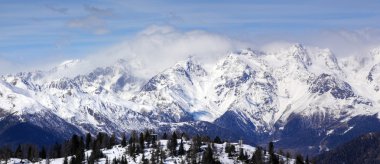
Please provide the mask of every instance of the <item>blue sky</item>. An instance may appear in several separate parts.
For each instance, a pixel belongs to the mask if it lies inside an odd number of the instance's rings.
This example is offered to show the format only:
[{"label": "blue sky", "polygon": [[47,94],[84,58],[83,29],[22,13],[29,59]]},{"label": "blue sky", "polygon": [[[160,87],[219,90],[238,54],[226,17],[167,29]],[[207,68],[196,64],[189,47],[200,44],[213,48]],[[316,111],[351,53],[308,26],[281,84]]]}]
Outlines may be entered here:
[{"label": "blue sky", "polygon": [[9,72],[17,65],[37,65],[72,58],[81,58],[134,37],[143,30],[153,25],[160,26],[168,26],[184,32],[198,30],[252,43],[251,45],[280,40],[325,46],[330,40],[341,43],[335,47],[343,47],[347,44],[356,44],[378,43],[380,24],[380,0],[368,0],[364,1],[350,0],[286,1],[265,0],[255,1],[151,1],[115,0],[105,1],[91,0],[43,1],[0,0],[0,65]]}]

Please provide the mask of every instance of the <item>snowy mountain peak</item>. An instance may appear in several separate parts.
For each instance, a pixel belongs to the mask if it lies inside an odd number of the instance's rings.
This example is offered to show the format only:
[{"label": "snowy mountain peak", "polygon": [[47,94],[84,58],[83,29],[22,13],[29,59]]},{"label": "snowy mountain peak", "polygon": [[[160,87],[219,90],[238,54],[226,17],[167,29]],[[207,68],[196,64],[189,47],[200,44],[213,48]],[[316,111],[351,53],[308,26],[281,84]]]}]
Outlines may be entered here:
[{"label": "snowy mountain peak", "polygon": [[125,59],[118,59],[114,65],[113,66],[113,67],[123,69],[121,70],[128,71],[130,69],[129,66],[128,60],[127,62]]},{"label": "snowy mountain peak", "polygon": [[190,73],[194,73],[197,76],[206,76],[207,74],[206,70],[205,70],[199,62],[200,61],[198,61],[192,56],[190,56],[186,61],[185,69]]},{"label": "snowy mountain peak", "polygon": [[63,62],[49,71],[51,73],[55,73],[59,71],[64,71],[68,69],[78,65],[81,61],[82,60],[77,59],[73,59],[71,60],[67,60]]},{"label": "snowy mountain peak", "polygon": [[228,69],[235,66],[237,67],[242,63],[243,63],[236,55],[232,54],[229,55],[223,59],[222,59],[217,63],[216,68],[219,69]]},{"label": "snowy mountain peak", "polygon": [[292,45],[289,50],[291,52],[288,54],[295,58],[294,59],[303,64],[305,68],[306,68],[311,65],[312,65],[312,62],[307,51],[304,47],[303,45],[299,44],[294,44],[296,45]]},{"label": "snowy mountain peak", "polygon": [[344,75],[344,74],[339,64],[338,60],[334,54],[335,53],[332,53],[330,49],[311,48],[308,50],[311,58],[314,64],[310,67],[308,68],[312,71],[317,74],[325,73],[337,75]]}]

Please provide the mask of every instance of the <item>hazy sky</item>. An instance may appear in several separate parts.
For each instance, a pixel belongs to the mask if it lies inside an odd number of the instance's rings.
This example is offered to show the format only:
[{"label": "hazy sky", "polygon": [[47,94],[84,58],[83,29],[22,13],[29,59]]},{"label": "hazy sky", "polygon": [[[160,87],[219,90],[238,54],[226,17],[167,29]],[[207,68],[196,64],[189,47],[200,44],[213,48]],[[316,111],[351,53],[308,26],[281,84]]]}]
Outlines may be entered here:
[{"label": "hazy sky", "polygon": [[[0,73],[6,73],[13,72],[74,58],[89,58],[93,54],[99,54],[110,47],[127,46],[132,50],[143,45],[129,46],[135,42],[147,42],[143,39],[158,39],[161,46],[170,46],[180,38],[183,47],[190,46],[189,50],[185,51],[181,49],[181,53],[191,53],[191,46],[196,43],[221,43],[221,52],[229,48],[235,48],[240,47],[231,42],[243,42],[248,44],[238,44],[253,47],[275,41],[300,42],[305,44],[331,48],[338,56],[351,55],[350,53],[363,47],[380,45],[380,0],[328,0],[308,1],[302,0],[280,1],[276,0],[242,1],[151,1],[111,0],[107,1],[89,0],[42,1],[16,0],[0,0]],[[194,49],[194,53],[208,53],[204,47],[198,45],[199,51]],[[155,46],[164,53],[172,49],[162,50],[162,47]],[[136,50],[134,55],[138,57],[140,50]],[[140,36],[149,33],[149,38]],[[204,40],[196,40],[202,35]],[[158,31],[159,35],[150,35]],[[155,52],[154,47],[148,53]],[[128,53],[128,51],[123,51],[115,53]],[[210,50],[215,53],[220,51]]]}]

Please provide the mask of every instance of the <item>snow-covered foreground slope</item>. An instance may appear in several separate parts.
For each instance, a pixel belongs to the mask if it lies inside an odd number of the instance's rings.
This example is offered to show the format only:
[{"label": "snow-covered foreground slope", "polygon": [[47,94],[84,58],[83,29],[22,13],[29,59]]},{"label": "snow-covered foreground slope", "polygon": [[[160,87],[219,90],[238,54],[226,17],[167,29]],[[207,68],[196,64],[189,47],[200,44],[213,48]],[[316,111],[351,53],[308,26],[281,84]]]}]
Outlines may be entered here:
[{"label": "snow-covered foreground slope", "polygon": [[[105,157],[96,160],[96,163],[103,164],[108,163],[112,163],[113,159],[121,160],[123,157],[126,158],[127,162],[131,164],[138,164],[143,163],[143,158],[150,162],[152,157],[152,153],[154,152],[154,148],[146,148],[144,151],[144,157],[142,153],[136,155],[134,158],[127,153],[129,147],[122,147],[121,145],[117,145],[109,149],[103,149],[101,150],[105,156]],[[240,147],[238,143],[228,143],[235,146],[236,148],[235,152],[230,156],[225,152],[225,148],[227,143],[222,144],[214,144],[213,151],[213,157],[219,161],[223,164],[244,163],[244,162],[239,160],[238,158]],[[166,156],[163,163],[167,164],[182,163],[189,163],[188,159],[186,155],[178,156],[171,156],[167,147],[168,140],[160,140],[161,149],[165,152]],[[252,154],[258,149],[249,145],[243,144],[241,148],[242,148],[243,152],[248,155],[248,160],[252,158]],[[44,159],[37,162],[33,162],[36,164],[41,163],[47,163],[48,160],[50,164],[61,164],[64,162],[64,158],[56,158],[56,159]],[[34,163],[25,159],[12,158],[8,160],[8,163],[13,164],[21,163],[21,161],[24,163]],[[292,158],[288,158],[284,156],[276,154],[281,159],[279,160],[292,164],[296,161]],[[208,145],[204,145],[200,147],[202,149],[198,154],[197,160],[201,160],[204,152]],[[184,147],[185,151],[189,151],[191,145],[191,141],[184,141]],[[264,161],[269,161],[269,154],[267,153],[262,157]],[[88,150],[84,153],[87,158],[91,155],[92,150]],[[66,161],[70,162],[72,156],[68,156]],[[0,162],[5,162],[4,160]],[[177,141],[180,142],[180,140]],[[88,162],[84,161],[86,163]]]},{"label": "snow-covered foreground slope", "polygon": [[[365,132],[380,130],[379,114],[380,108],[380,94],[378,85],[380,78],[380,51],[376,49],[370,52],[368,57],[349,57],[338,60],[330,50],[296,44],[289,47],[264,51],[250,50],[250,49],[229,53],[215,63],[203,64],[192,57],[180,62],[149,79],[144,79],[130,71],[128,61],[120,60],[112,66],[96,69],[86,74],[60,77],[80,68],[81,60],[67,61],[48,71],[25,72],[14,75],[4,75],[0,80],[0,127],[5,130],[0,131],[0,137],[11,137],[23,130],[17,129],[23,122],[60,134],[67,130],[70,134],[89,132],[93,134],[99,131],[119,134],[133,130],[154,129],[158,131],[179,130],[194,134],[199,133],[223,136],[232,140],[242,138],[251,143],[265,143],[269,140],[278,140],[278,144],[284,148],[314,153],[334,147],[338,144]],[[1,144],[9,142],[0,139]]]}]

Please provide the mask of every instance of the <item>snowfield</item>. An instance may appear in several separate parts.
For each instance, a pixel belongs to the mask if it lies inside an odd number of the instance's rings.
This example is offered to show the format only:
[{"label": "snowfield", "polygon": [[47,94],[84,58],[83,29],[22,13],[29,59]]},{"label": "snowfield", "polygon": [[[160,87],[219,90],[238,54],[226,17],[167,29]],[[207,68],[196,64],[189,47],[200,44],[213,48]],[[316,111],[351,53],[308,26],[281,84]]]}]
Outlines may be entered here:
[{"label": "snowfield", "polygon": [[[121,145],[117,145],[110,149],[102,149],[103,154],[107,157],[97,160],[97,163],[101,164],[105,164],[107,159],[110,164],[114,158],[121,159],[124,155],[129,163],[136,164],[142,163],[142,154],[138,154],[135,159],[134,159],[126,153],[127,147],[122,147]],[[221,144],[214,144],[214,157],[218,159],[221,163],[225,164],[229,164],[244,163],[238,160],[237,161],[237,156],[232,157],[228,157],[228,153],[225,153],[225,149],[226,143]],[[167,153],[167,157],[164,163],[169,164],[181,163],[182,161],[186,163],[186,156],[170,156],[168,153],[167,144],[167,140],[160,140],[163,150]],[[58,158],[56,159],[49,159],[49,163],[45,159],[34,163],[37,164],[43,164],[47,163],[54,164],[62,164],[65,158]],[[252,155],[256,150],[256,148],[249,145],[243,144],[242,148],[248,155],[250,160]],[[22,159],[12,158],[7,162],[12,164],[29,163],[33,163],[25,159],[21,160]],[[146,148],[144,152],[145,158],[149,160],[151,157],[153,149],[151,148]],[[295,163],[295,160],[291,158],[287,159],[286,157],[280,155],[279,157],[285,162],[291,164]],[[186,151],[190,148],[190,141],[184,141],[184,147]],[[240,153],[239,152],[239,147],[240,147],[238,143],[229,143],[235,145],[237,150],[236,154]],[[90,156],[91,150],[85,152],[85,156]],[[268,160],[269,153],[267,153],[264,158]],[[199,153],[199,158],[202,159],[202,152]],[[208,145],[204,145],[200,147],[205,149]],[[68,162],[70,162],[70,157],[69,155]],[[5,163],[5,161],[1,161],[1,163]],[[180,140],[177,141],[180,142]]]}]

